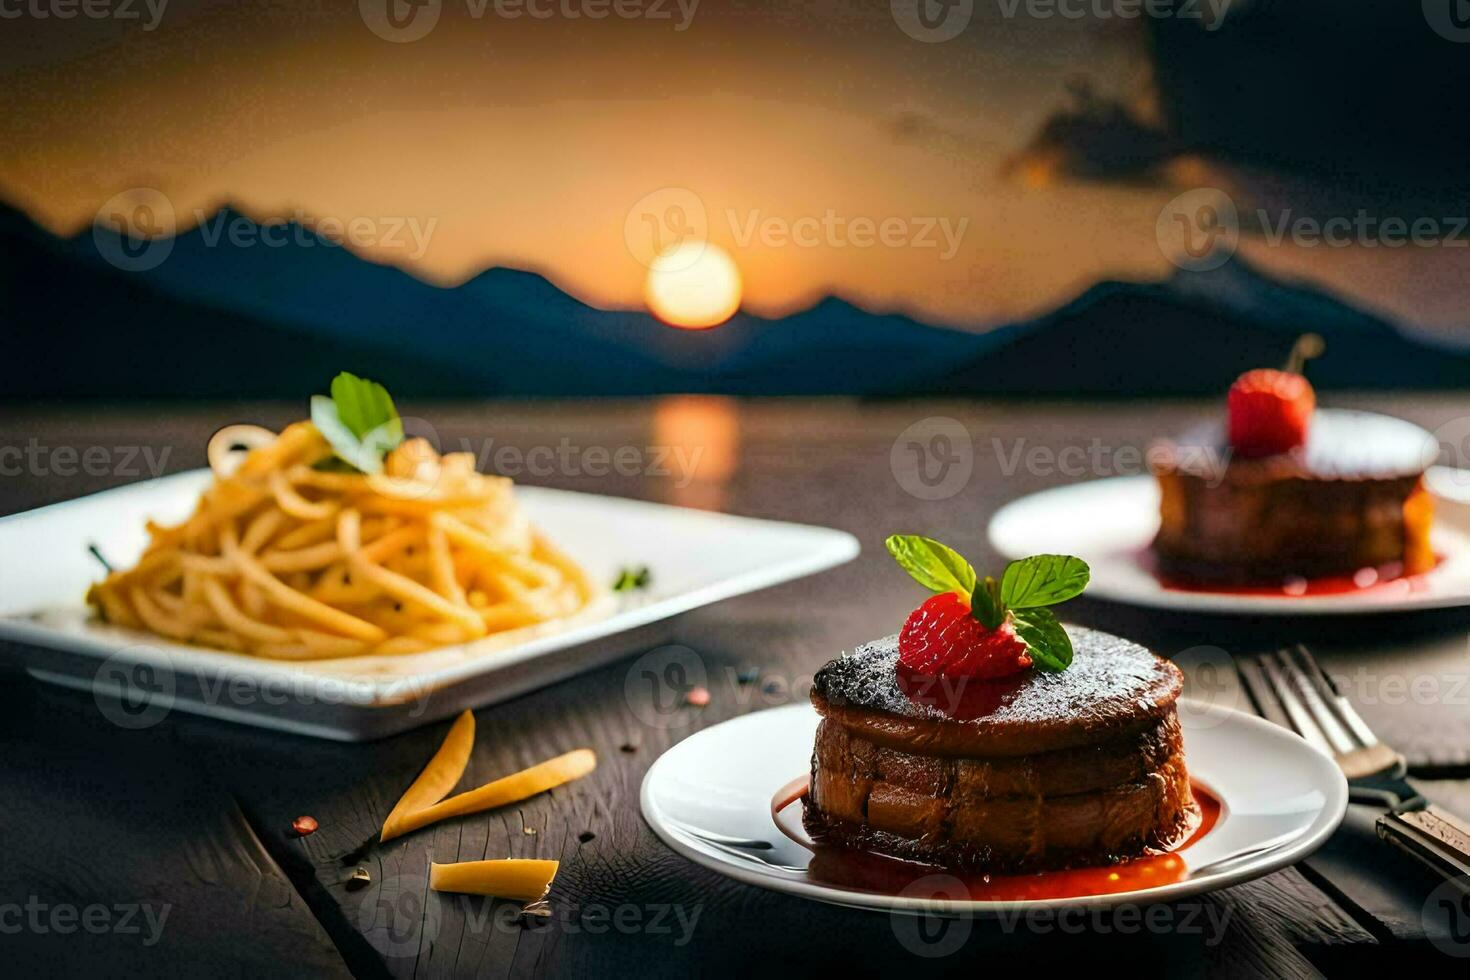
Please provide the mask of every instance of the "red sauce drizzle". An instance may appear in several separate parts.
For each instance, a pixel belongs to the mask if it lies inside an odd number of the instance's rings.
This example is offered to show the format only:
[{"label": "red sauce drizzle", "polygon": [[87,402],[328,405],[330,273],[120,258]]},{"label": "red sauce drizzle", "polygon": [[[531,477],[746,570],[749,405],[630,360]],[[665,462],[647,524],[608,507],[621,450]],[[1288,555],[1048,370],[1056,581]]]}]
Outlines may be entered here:
[{"label": "red sauce drizzle", "polygon": [[[792,830],[800,825],[799,815],[785,812],[806,796],[809,780],[805,776],[780,789],[771,802],[774,821],[788,837],[813,851],[807,874],[822,884],[876,893],[917,898],[954,899],[953,884],[958,881],[973,901],[1049,900],[1129,892],[1182,881],[1189,869],[1181,854],[1213,829],[1221,813],[1221,801],[1197,783],[1192,783],[1192,791],[1199,810],[1198,822],[1189,835],[1173,848],[1114,865],[1015,875],[989,875],[950,871],[873,853],[815,844],[802,832]],[[918,881],[935,876],[933,895],[914,888]]]},{"label": "red sauce drizzle", "polygon": [[1377,567],[1366,567],[1350,575],[1327,576],[1315,578],[1289,577],[1278,583],[1234,585],[1211,583],[1198,583],[1171,578],[1159,573],[1145,555],[1139,561],[1166,590],[1191,593],[1296,598],[1363,593],[1408,595],[1425,591],[1430,587],[1425,579],[1444,559],[1436,554],[1433,566],[1423,572],[1405,576],[1402,563],[1396,562]]}]

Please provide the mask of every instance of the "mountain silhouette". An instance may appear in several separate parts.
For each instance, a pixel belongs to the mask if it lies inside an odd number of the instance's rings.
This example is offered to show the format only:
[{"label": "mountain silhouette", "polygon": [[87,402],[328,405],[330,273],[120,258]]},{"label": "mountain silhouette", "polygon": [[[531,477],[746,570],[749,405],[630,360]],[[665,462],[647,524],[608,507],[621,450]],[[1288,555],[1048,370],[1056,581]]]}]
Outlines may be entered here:
[{"label": "mountain silhouette", "polygon": [[1007,340],[934,382],[935,389],[951,394],[972,393],[988,388],[998,394],[1039,394],[1095,397],[1131,393],[1177,396],[1220,393],[1241,371],[1284,363],[1297,336],[1310,330],[1324,336],[1327,353],[1307,370],[1317,389],[1423,389],[1463,387],[1470,378],[1470,351],[1448,349],[1419,342],[1370,314],[1306,286],[1284,284],[1262,276],[1237,256],[1220,268],[1206,272],[1181,271],[1161,283],[1103,282],[1059,309],[1030,323],[1000,329]]},{"label": "mountain silhouette", "polygon": [[122,269],[112,261],[130,243],[114,230],[94,227],[68,239],[52,235],[15,209],[0,206],[0,310],[12,351],[27,368],[5,391],[6,398],[301,398],[342,368],[381,379],[405,397],[642,395],[660,393],[915,395],[1112,395],[1216,393],[1243,369],[1282,362],[1297,333],[1313,329],[1327,338],[1329,354],[1311,368],[1321,387],[1459,387],[1470,374],[1470,354],[1428,347],[1371,315],[1317,291],[1263,277],[1237,258],[1216,271],[1178,274],[1160,283],[1105,282],[1043,317],[978,333],[936,327],[899,314],[872,313],[834,296],[784,318],[764,318],[741,312],[714,331],[673,330],[642,311],[596,310],[531,271],[492,267],[456,287],[433,286],[398,268],[369,262],[302,225],[288,224],[265,237],[254,220],[228,205],[173,239],[163,261]]}]

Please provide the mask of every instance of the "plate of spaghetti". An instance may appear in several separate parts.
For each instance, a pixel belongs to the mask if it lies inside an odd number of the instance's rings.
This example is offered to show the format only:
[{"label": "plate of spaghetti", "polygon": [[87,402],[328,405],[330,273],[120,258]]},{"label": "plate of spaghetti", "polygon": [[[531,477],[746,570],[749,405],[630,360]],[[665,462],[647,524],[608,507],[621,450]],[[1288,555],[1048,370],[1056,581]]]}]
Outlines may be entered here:
[{"label": "plate of spaghetti", "polygon": [[[655,625],[694,607],[839,564],[857,554],[856,540],[843,532],[581,493],[517,486],[507,477],[477,472],[472,453],[440,453],[425,439],[407,437],[392,400],[380,385],[342,373],[327,396],[312,398],[311,417],[275,432],[241,424],[219,429],[208,445],[209,470],[171,475],[0,520],[0,551],[35,556],[35,568],[0,570],[0,637],[16,640],[27,670],[42,680],[89,689],[99,700],[118,699],[350,741],[378,736],[513,696],[659,641]],[[634,594],[612,590],[619,570],[636,561],[653,585]],[[100,580],[90,554],[110,563]]]}]

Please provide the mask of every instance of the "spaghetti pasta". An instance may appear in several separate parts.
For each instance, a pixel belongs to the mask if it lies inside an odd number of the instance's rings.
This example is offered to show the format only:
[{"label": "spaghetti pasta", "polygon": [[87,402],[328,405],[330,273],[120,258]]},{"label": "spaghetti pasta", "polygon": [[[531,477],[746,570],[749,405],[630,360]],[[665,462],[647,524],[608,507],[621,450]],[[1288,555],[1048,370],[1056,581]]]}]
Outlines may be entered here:
[{"label": "spaghetti pasta", "polygon": [[[134,568],[113,573],[89,591],[88,600],[104,620],[172,638],[276,659],[303,660],[412,653],[570,617],[588,608],[602,593],[581,568],[540,535],[516,504],[510,479],[477,473],[470,453],[439,454],[423,439],[408,439],[386,453],[381,473],[362,473],[331,465],[333,448],[312,422],[299,422],[276,435],[253,427],[231,426],[212,439],[209,456],[214,478],[191,517],[175,528],[149,524],[150,544]],[[251,446],[242,457],[220,442]]]}]

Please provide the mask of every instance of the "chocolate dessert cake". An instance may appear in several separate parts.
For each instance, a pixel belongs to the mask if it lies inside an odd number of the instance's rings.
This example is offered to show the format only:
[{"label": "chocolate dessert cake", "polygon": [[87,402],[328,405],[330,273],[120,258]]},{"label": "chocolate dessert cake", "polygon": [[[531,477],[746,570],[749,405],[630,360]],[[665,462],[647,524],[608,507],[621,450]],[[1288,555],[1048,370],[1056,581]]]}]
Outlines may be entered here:
[{"label": "chocolate dessert cake", "polygon": [[1176,705],[1183,679],[1178,669],[1141,646],[1099,631],[1067,626],[1076,655],[1068,670],[1056,672],[1029,670],[1001,678],[921,677],[904,671],[897,636],[879,640],[827,664],[816,675],[811,699],[822,717],[815,740],[810,790],[804,801],[804,823],[816,841],[962,870],[1014,873],[1114,863],[1177,843],[1191,831],[1198,817],[1185,765]]},{"label": "chocolate dessert cake", "polygon": [[1421,478],[1439,450],[1431,435],[1411,423],[1378,414],[1339,410],[1316,410],[1304,444],[1285,452],[1253,458],[1230,454],[1223,426],[1208,427],[1162,445],[1154,460],[1161,494],[1160,528],[1152,547],[1162,576],[1186,583],[1239,585],[1352,574],[1363,568],[1389,569],[1390,574],[1417,574],[1434,566],[1429,540],[1433,506]]}]

